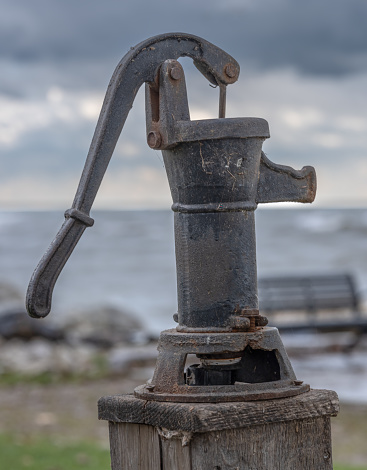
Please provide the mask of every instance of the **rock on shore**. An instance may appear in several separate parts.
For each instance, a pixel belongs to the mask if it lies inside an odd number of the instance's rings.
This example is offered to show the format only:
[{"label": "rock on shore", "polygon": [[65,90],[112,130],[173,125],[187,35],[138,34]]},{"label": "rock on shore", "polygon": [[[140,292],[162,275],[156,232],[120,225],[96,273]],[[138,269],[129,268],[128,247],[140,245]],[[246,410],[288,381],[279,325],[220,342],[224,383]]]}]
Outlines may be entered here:
[{"label": "rock on shore", "polygon": [[52,319],[37,320],[29,317],[25,309],[22,295],[12,286],[5,283],[0,283],[0,374],[13,372],[28,375],[37,375],[47,372],[59,374],[84,374],[88,375],[96,373],[102,361],[107,369],[113,373],[125,373],[132,363],[137,362],[141,363],[145,361],[149,363],[157,356],[155,346],[150,344],[151,338],[140,322],[133,315],[113,306],[94,307],[88,310],[71,312],[61,325]]}]

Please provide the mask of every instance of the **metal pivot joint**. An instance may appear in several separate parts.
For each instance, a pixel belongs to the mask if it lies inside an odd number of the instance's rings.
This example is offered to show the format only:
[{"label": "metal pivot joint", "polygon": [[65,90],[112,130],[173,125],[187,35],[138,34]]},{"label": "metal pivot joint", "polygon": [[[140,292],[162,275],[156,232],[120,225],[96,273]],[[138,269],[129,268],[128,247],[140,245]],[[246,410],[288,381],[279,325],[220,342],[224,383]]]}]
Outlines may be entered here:
[{"label": "metal pivot joint", "polygon": [[[228,401],[251,400],[294,395],[310,389],[296,378],[276,328],[266,328],[267,320],[259,312],[257,289],[256,256],[254,212],[259,203],[287,201],[312,202],[316,192],[316,179],[313,167],[305,167],[299,171],[271,162],[262,151],[262,144],[270,135],[267,121],[259,118],[225,118],[226,86],[236,81],[239,74],[239,67],[236,61],[221,50],[199,38],[182,34],[169,34],[146,40],[123,58],[110,83],[77,194],[72,209],[66,212],[66,221],[32,278],[27,299],[28,308],[31,316],[45,316],[49,312],[52,289],[59,273],[86,226],[92,224],[89,211],[117,139],[139,86],[146,82],[146,111],[147,143],[152,148],[162,150],[173,201],[178,291],[178,313],[174,317],[178,324],[176,329],[162,332],[159,344],[159,355],[153,379],[150,383],[135,390],[136,396],[144,399],[178,401]],[[196,66],[211,83],[220,87],[219,118],[199,121],[190,120],[184,72],[177,58],[184,55],[192,57]],[[187,354],[195,354],[200,362],[184,370]]]}]

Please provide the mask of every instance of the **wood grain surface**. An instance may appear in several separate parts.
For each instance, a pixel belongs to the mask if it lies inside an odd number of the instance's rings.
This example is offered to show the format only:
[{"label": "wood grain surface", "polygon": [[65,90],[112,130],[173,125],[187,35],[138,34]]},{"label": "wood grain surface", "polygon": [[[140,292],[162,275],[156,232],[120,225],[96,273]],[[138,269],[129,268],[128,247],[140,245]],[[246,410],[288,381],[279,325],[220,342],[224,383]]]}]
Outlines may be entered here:
[{"label": "wood grain surface", "polygon": [[278,399],[248,402],[236,402],[212,404],[208,403],[178,403],[147,401],[136,398],[132,395],[125,395],[102,397],[98,403],[99,418],[117,423],[122,422],[127,423],[144,424],[174,430],[180,430],[190,432],[202,432],[249,427],[256,425],[280,422],[324,416],[336,416],[339,410],[338,396],[335,392],[327,390],[313,390],[294,397]]},{"label": "wood grain surface", "polygon": [[184,446],[180,437],[165,438],[152,426],[127,423],[110,423],[110,435],[112,470],[307,470],[332,470],[330,418],[325,416],[278,423],[271,423],[249,427],[194,434],[188,444]]}]

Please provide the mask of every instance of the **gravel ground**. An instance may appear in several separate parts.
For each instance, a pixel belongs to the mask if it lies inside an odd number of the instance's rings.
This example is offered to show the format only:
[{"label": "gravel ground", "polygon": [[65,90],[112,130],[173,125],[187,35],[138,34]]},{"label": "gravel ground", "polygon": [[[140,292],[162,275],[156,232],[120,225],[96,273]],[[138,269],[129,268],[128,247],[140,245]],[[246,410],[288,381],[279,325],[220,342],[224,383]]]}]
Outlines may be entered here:
[{"label": "gravel ground", "polygon": [[146,381],[138,376],[144,376],[144,369],[137,371],[137,377],[133,378],[136,371],[132,370],[129,378],[92,381],[77,384],[51,385],[20,384],[15,386],[3,386],[0,390],[0,432],[16,435],[23,440],[42,437],[64,442],[71,442],[77,440],[92,440],[108,446],[108,434],[107,423],[103,421],[98,421],[97,412],[97,400],[104,395],[112,395],[132,392],[135,387]]}]

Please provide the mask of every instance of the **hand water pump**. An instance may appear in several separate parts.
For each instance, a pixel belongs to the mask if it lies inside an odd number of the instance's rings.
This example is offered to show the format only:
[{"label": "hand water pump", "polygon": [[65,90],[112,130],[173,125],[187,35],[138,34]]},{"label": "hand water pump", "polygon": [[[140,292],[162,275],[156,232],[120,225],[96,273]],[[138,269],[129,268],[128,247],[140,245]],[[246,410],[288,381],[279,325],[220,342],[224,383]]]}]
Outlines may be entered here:
[{"label": "hand water pump", "polygon": [[[239,75],[239,65],[231,56],[203,39],[188,34],[174,33],[157,36],[142,42],[128,52],[117,67],[109,85],[72,209],[65,211],[65,222],[33,274],[27,294],[27,310],[32,317],[44,317],[50,312],[52,291],[59,274],[86,227],[94,225],[89,212],[138,89],[144,82],[146,87],[146,121],[148,146],[162,151],[173,201],[178,289],[178,313],[173,316],[178,324],[175,329],[162,331],[159,342],[159,354],[153,379],[135,390],[135,396],[145,400],[191,402],[245,401],[293,396],[309,390],[309,386],[297,380],[277,330],[267,326],[267,319],[259,313],[257,286],[254,210],[259,203],[287,201],[312,202],[315,196],[316,179],[313,167],[305,167],[299,171],[271,162],[262,151],[262,142],[269,137],[268,122],[259,118],[225,118],[226,86],[235,82]],[[184,73],[177,59],[187,55],[209,82],[220,88],[219,119],[190,121]],[[184,370],[187,354],[196,354],[199,363]]]}]

